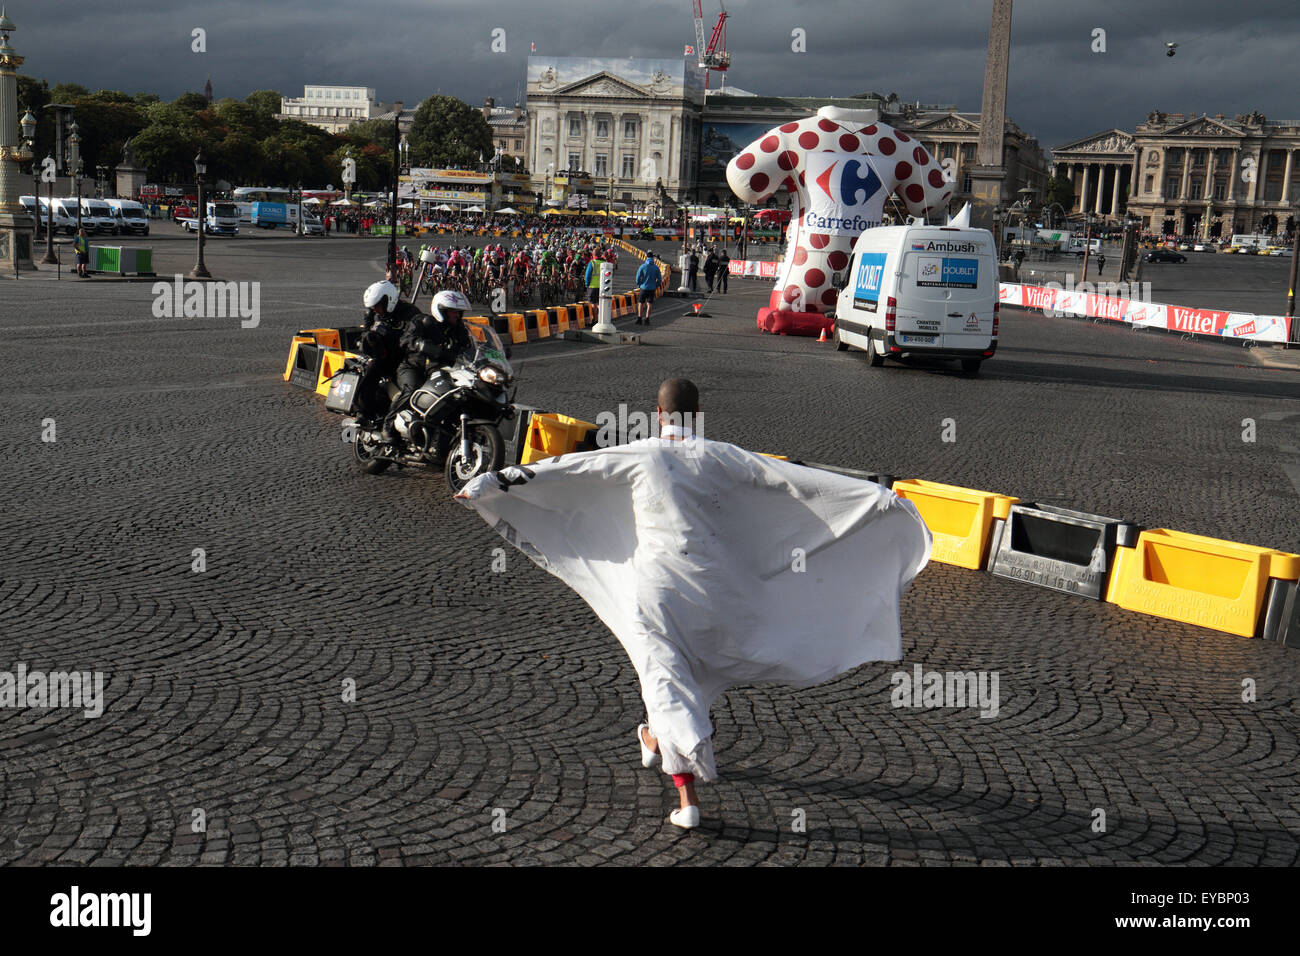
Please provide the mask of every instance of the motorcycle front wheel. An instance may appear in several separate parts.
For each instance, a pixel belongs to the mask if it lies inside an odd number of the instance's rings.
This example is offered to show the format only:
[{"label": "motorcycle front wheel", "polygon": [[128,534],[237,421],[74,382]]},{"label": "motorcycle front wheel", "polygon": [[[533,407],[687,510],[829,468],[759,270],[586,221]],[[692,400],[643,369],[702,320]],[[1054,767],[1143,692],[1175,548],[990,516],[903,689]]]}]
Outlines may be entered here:
[{"label": "motorcycle front wheel", "polygon": [[504,459],[504,442],[496,426],[479,424],[470,426],[470,454],[468,458],[463,457],[459,434],[447,456],[444,470],[447,484],[453,495],[459,493],[469,482],[480,475],[500,469]]}]

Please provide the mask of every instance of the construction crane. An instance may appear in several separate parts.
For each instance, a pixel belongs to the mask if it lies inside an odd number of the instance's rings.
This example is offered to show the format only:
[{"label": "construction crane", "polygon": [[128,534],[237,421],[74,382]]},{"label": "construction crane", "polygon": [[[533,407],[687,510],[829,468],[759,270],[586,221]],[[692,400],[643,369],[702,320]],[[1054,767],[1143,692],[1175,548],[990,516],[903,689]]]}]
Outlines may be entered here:
[{"label": "construction crane", "polygon": [[698,66],[706,71],[706,90],[708,87],[709,75],[707,71],[727,71],[731,62],[731,54],[726,50],[725,25],[728,15],[723,6],[706,45],[704,33],[704,21],[702,7],[702,0],[693,0],[694,23],[697,43],[696,52],[699,57]]}]

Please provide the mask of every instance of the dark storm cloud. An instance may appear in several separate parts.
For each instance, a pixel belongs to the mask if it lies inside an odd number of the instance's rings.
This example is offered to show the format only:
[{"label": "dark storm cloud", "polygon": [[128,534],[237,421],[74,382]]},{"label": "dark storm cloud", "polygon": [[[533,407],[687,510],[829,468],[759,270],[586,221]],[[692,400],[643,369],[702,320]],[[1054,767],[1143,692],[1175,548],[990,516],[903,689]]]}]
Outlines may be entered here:
[{"label": "dark storm cloud", "polygon": [[[545,55],[677,56],[694,37],[689,0],[602,3],[526,0],[469,4],[403,0],[320,0],[114,1],[111,5],[5,0],[18,27],[12,42],[28,59],[23,72],[91,87],[156,92],[166,98],[200,88],[210,73],[217,97],[269,88],[300,96],[304,84],[331,83],[374,87],[380,100],[413,103],[437,91],[477,104],[488,95],[512,104],[521,91],[530,41]],[[1008,114],[1047,148],[1113,126],[1130,129],[1151,110],[1234,114],[1257,109],[1274,119],[1294,119],[1296,84],[1286,64],[1300,43],[1300,4],[1295,0],[1165,0],[1137,5],[1125,0],[1018,0],[1014,8]],[[781,0],[731,0],[726,35],[735,61],[727,83],[762,94],[846,95],[871,90],[978,111],[991,4],[988,0],[833,0],[797,5]],[[191,30],[206,29],[208,53],[191,53]],[[1106,29],[1107,53],[1090,52],[1093,28]],[[792,29],[806,30],[807,54],[791,53]],[[506,53],[492,53],[493,29],[505,30]],[[718,0],[704,0],[707,33],[718,13]],[[1165,57],[1165,41],[1180,43],[1176,57]]]}]

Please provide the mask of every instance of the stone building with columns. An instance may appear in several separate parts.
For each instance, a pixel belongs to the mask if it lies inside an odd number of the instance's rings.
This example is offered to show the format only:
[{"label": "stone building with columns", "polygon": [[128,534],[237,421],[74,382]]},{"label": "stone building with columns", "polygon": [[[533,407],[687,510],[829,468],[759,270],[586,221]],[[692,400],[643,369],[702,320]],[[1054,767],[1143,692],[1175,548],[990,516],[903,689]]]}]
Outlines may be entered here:
[{"label": "stone building with columns", "polygon": [[632,206],[655,201],[660,183],[673,202],[683,202],[698,170],[704,88],[703,72],[691,60],[531,56],[527,60],[526,164],[537,187],[570,169],[584,171],[594,180],[595,194]]},{"label": "stone building with columns", "polygon": [[1114,220],[1129,212],[1141,219],[1143,230],[1157,234],[1223,239],[1235,233],[1293,233],[1299,211],[1289,203],[1300,196],[1300,165],[1295,160],[1300,147],[1300,121],[1270,121],[1257,112],[1232,117],[1153,112],[1131,134],[1114,128],[1052,150],[1054,171],[1065,173],[1075,186],[1074,214],[1089,211]]}]

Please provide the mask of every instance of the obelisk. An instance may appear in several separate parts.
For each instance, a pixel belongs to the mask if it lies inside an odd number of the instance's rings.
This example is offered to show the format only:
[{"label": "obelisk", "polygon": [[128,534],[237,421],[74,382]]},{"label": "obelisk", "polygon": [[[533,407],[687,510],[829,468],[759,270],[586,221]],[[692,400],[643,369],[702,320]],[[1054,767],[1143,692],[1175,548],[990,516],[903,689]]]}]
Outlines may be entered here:
[{"label": "obelisk", "polygon": [[993,210],[1004,203],[1004,183],[1007,172],[1003,164],[1003,148],[1006,95],[1008,76],[1012,0],[993,0],[992,18],[988,44],[976,162],[971,171],[973,196],[971,226],[993,230]]}]

